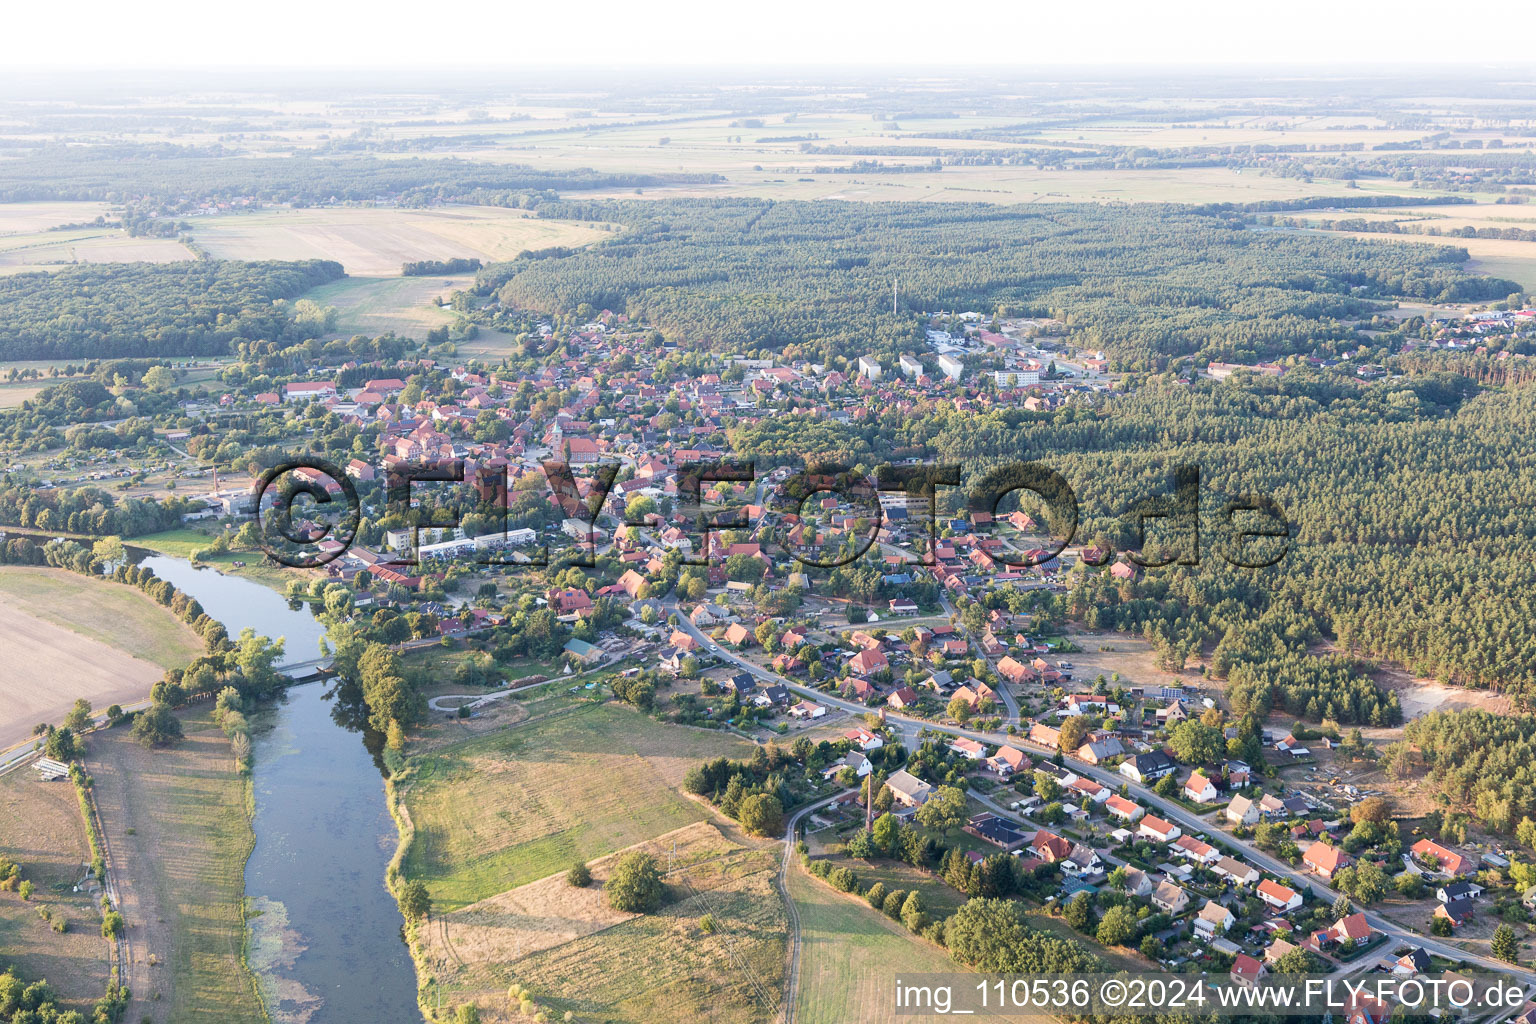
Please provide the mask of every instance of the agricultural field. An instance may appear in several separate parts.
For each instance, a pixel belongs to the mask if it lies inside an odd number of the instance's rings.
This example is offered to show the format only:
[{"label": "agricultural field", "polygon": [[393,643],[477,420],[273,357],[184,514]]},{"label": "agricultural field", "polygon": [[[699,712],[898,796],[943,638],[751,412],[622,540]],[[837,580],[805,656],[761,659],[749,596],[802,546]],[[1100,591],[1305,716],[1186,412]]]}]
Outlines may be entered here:
[{"label": "agricultural field", "polygon": [[[424,940],[426,971],[442,989],[444,1006],[475,1000],[491,1020],[506,1020],[504,993],[513,981],[530,987],[555,1019],[569,1010],[578,1018],[641,1023],[664,1020],[694,1020],[733,1024],[771,1021],[782,994],[786,922],[783,902],[774,885],[781,847],[778,842],[745,839],[711,822],[697,822],[639,845],[666,869],[667,903],[652,916],[613,911],[600,888],[622,852],[592,862],[593,884],[583,890],[570,887],[561,872],[437,918]],[[705,913],[715,918],[713,932],[699,924]]]},{"label": "agricultural field", "polygon": [[0,568],[0,664],[7,665],[7,700],[0,712],[0,749],[26,739],[39,721],[59,722],[77,698],[86,697],[96,708],[143,699],[165,669],[183,666],[203,651],[202,643],[188,627],[134,588],[103,581],[95,581],[61,570],[9,566]]},{"label": "agricultural field", "polygon": [[[0,777],[0,853],[21,865],[24,878],[32,881],[36,889],[30,901],[23,901],[16,892],[0,892],[0,963],[13,964],[26,982],[46,979],[64,998],[69,1007],[88,1014],[92,1004],[104,994],[109,979],[108,945],[100,936],[101,915],[92,894],[71,892],[88,871],[91,855],[75,790],[69,782],[44,783],[30,770],[19,769]],[[41,907],[67,922],[64,934],[57,933],[37,913]]]},{"label": "agricultural field", "polygon": [[490,207],[453,206],[433,209],[353,208],[280,209],[197,218],[192,224],[195,243],[215,258],[251,260],[331,259],[340,262],[353,277],[381,278],[399,277],[403,262],[462,257],[490,261],[515,257],[520,251],[558,246],[580,246],[612,235],[601,227],[534,218],[519,210]]},{"label": "agricultural field", "polygon": [[453,321],[451,313],[433,303],[434,298],[447,296],[468,286],[472,279],[470,275],[453,276],[393,277],[350,277],[311,290],[305,297],[322,305],[335,308],[338,314],[335,337],[347,338],[359,333],[372,337],[391,332],[404,336],[421,337],[429,330],[450,325]]},{"label": "agricultural field", "polygon": [[676,788],[689,767],[704,757],[746,755],[747,743],[724,734],[662,724],[634,710],[611,704],[582,704],[499,733],[478,737],[410,759],[410,769],[400,787],[416,831],[405,860],[404,875],[426,882],[437,907],[456,909],[565,869],[577,858],[590,860],[708,817],[705,807],[684,797]]},{"label": "agricultural field", "polygon": [[146,1015],[189,1024],[257,1024],[264,1020],[252,977],[241,959],[246,927],[242,909],[245,864],[255,841],[249,819],[249,781],[236,772],[227,739],[212,722],[205,708],[181,713],[186,739],[173,749],[151,751],[137,744],[125,729],[94,733],[87,768],[96,778],[96,793],[128,926],[130,978],[135,1000],[126,1019],[137,1020]]},{"label": "agricultural field", "polygon": [[176,239],[133,237],[122,229],[91,228],[0,236],[0,274],[18,273],[31,270],[49,270],[61,265],[78,263],[173,262],[194,259],[194,254]]}]

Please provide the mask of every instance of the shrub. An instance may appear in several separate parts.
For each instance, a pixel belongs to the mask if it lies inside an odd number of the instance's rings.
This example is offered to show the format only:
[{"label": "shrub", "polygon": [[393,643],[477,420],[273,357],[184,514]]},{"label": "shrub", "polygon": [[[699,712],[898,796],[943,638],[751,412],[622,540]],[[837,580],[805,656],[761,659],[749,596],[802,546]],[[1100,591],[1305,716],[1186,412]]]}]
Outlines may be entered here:
[{"label": "shrub", "polygon": [[698,923],[701,930],[706,934],[713,934],[716,930],[717,925],[715,919],[712,914],[707,913],[700,918]]},{"label": "shrub", "polygon": [[590,870],[585,862],[577,862],[567,871],[566,880],[569,886],[580,888],[584,888],[591,884],[592,878]]},{"label": "shrub", "polygon": [[886,895],[886,889],[882,882],[877,881],[870,887],[865,896],[872,908],[879,909],[883,908]]},{"label": "shrub", "polygon": [[101,928],[101,933],[104,938],[114,939],[121,935],[126,927],[124,919],[118,911],[108,911],[104,917]]},{"label": "shrub", "polygon": [[431,910],[431,897],[424,883],[419,880],[413,880],[405,883],[401,888],[398,901],[401,912],[409,920],[425,917]]}]

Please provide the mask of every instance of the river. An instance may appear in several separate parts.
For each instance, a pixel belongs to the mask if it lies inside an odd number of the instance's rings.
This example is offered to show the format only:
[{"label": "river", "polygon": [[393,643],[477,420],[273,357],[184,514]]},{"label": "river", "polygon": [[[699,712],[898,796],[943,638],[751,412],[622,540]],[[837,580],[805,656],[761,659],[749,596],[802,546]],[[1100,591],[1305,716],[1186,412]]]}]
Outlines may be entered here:
[{"label": "river", "polygon": [[[321,682],[295,687],[255,720],[271,723],[253,736],[256,846],[246,868],[246,891],[252,915],[250,958],[272,1018],[279,1024],[420,1024],[414,967],[400,933],[402,918],[383,882],[398,837],[388,810],[380,769],[359,732],[338,715]],[[287,639],[283,664],[316,659],[324,627],[305,610],[293,610],[282,596],[259,584],[156,554],[140,562],[194,598],[235,637],[247,626],[266,636]]]}]

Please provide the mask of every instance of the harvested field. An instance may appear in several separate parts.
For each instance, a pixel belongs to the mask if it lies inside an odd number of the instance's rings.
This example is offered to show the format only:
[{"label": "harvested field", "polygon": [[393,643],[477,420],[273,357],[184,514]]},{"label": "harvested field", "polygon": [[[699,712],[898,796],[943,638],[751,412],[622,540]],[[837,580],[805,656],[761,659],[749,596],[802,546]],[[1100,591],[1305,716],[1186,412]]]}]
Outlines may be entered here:
[{"label": "harvested field", "polygon": [[[0,962],[13,964],[26,982],[45,979],[64,997],[68,1007],[88,1014],[92,1004],[104,994],[108,980],[108,945],[100,936],[100,915],[94,894],[71,892],[87,871],[91,857],[76,792],[69,782],[44,783],[31,770],[21,769],[0,777],[0,852],[22,866],[24,878],[33,882],[36,892],[28,903],[15,892],[0,892]],[[44,906],[67,922],[65,934],[56,933],[37,913]]]},{"label": "harvested field", "polygon": [[77,698],[85,697],[97,708],[143,699],[170,664],[183,665],[203,649],[188,628],[138,591],[125,586],[78,577],[61,570],[6,567],[0,570],[0,663],[7,665],[6,702],[0,713],[0,750],[26,739],[39,721],[59,722]]},{"label": "harvested field", "polygon": [[376,278],[399,276],[403,262],[475,257],[487,261],[512,258],[525,249],[583,245],[612,235],[604,230],[573,223],[532,218],[523,211],[493,207],[452,206],[427,210],[383,208],[340,208],[282,209],[200,218],[193,223],[193,238],[215,258],[251,260],[331,259],[342,263],[350,275]]}]

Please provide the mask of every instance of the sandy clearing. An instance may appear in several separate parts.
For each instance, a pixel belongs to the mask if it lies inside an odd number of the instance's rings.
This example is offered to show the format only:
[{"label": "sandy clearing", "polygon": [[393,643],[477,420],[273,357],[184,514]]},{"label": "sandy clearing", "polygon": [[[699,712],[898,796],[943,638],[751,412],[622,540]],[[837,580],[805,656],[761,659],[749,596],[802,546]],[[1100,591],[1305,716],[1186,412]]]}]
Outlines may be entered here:
[{"label": "sandy clearing", "polygon": [[61,720],[77,698],[84,697],[97,707],[141,699],[164,674],[159,667],[35,617],[4,603],[0,605],[0,681],[0,750],[26,739],[37,722]]}]

